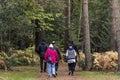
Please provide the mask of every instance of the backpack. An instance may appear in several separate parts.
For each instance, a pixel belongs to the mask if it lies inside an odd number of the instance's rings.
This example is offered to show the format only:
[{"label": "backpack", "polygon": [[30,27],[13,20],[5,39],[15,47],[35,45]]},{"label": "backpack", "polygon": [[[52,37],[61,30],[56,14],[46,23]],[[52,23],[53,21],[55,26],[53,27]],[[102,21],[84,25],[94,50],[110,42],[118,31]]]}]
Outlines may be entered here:
[{"label": "backpack", "polygon": [[75,50],[73,48],[72,50],[68,50],[68,55],[67,60],[71,59],[75,59]]},{"label": "backpack", "polygon": [[47,62],[50,63],[52,62],[52,58],[50,56],[47,58]]},{"label": "backpack", "polygon": [[44,57],[44,55],[47,49],[47,45],[45,44],[40,44],[39,48],[39,52],[41,57]]}]

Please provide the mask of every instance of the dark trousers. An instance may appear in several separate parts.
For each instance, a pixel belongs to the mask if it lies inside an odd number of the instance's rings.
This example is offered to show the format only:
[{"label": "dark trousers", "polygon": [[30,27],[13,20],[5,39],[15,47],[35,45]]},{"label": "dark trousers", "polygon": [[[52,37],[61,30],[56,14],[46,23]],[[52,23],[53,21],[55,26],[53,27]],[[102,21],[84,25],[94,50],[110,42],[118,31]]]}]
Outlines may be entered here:
[{"label": "dark trousers", "polygon": [[75,68],[75,64],[77,63],[73,62],[75,63],[68,63],[68,68],[70,73],[71,72],[73,75]]},{"label": "dark trousers", "polygon": [[46,62],[44,62],[44,58],[40,58],[40,68],[42,73],[43,71],[46,72]]},{"label": "dark trousers", "polygon": [[[77,56],[76,59],[75,66],[76,68],[77,60]],[[75,72],[75,67],[74,70]]]},{"label": "dark trousers", "polygon": [[77,63],[75,61],[74,70],[75,72],[75,68]]},{"label": "dark trousers", "polygon": [[55,70],[57,73],[58,69],[59,63],[57,62],[55,65]]}]

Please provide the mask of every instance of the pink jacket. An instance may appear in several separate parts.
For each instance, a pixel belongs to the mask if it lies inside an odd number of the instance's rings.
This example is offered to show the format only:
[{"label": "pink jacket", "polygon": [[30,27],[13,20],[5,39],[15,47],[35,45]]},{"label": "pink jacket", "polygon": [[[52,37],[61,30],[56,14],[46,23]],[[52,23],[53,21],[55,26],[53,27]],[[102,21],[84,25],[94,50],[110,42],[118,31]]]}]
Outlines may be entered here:
[{"label": "pink jacket", "polygon": [[51,56],[52,60],[51,64],[52,63],[56,63],[58,59],[58,55],[56,50],[55,49],[53,50],[50,48],[48,48],[45,54],[44,59],[46,62],[49,56]]}]

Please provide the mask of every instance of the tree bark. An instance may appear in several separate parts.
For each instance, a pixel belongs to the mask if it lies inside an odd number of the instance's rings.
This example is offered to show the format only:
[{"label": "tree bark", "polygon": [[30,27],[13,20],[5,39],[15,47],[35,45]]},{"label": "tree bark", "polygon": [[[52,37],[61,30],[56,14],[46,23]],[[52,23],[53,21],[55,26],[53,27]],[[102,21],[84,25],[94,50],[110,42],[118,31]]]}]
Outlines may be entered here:
[{"label": "tree bark", "polygon": [[82,25],[81,27],[82,19],[82,3],[81,3],[79,16],[79,20],[78,29],[79,27],[78,34],[78,41],[80,38],[81,31]]},{"label": "tree bark", "polygon": [[117,44],[118,59],[118,72],[120,72],[120,28],[119,23],[120,19],[119,12],[119,6],[118,2],[119,4],[118,0],[110,0],[110,4],[111,14],[111,50],[116,50],[115,48],[116,42]]},{"label": "tree bark", "polygon": [[117,37],[116,35],[117,39],[117,44],[118,50],[117,48],[118,54],[118,72],[120,72],[120,31],[119,29],[116,33]]},{"label": "tree bark", "polygon": [[[115,30],[115,35],[112,37],[116,39],[117,46],[118,58],[118,72],[120,72],[120,22],[119,24],[120,19],[119,8],[119,1],[117,0],[110,0],[112,6],[113,4],[113,7],[112,7],[114,14],[112,16],[113,19],[111,20],[114,21],[110,23],[113,23]],[[111,44],[111,46],[112,46],[112,45]]]},{"label": "tree bark", "polygon": [[85,68],[86,70],[90,70],[92,65],[91,56],[91,52],[90,43],[90,39],[89,26],[89,22],[88,9],[88,0],[82,0],[83,8],[82,6],[83,10],[82,13],[83,11],[83,22],[84,36],[84,45],[85,59],[85,63],[86,67]]},{"label": "tree bark", "polygon": [[116,24],[117,16],[119,15],[116,15],[118,10],[117,11],[118,5],[115,5],[119,2],[116,0],[109,0],[110,5],[110,9],[111,15],[110,13],[111,17],[111,33],[110,38],[111,36],[110,41],[110,49],[114,51],[116,50],[116,26],[117,28]]}]

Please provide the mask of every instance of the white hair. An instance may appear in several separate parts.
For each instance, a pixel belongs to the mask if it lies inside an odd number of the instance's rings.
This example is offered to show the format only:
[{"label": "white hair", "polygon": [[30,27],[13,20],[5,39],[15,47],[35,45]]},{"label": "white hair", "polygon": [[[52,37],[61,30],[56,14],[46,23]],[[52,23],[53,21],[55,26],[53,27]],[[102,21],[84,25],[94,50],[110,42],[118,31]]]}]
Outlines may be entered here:
[{"label": "white hair", "polygon": [[53,46],[54,45],[50,44],[49,47],[53,48]]}]

